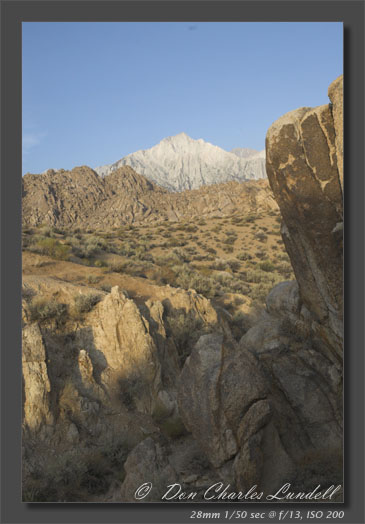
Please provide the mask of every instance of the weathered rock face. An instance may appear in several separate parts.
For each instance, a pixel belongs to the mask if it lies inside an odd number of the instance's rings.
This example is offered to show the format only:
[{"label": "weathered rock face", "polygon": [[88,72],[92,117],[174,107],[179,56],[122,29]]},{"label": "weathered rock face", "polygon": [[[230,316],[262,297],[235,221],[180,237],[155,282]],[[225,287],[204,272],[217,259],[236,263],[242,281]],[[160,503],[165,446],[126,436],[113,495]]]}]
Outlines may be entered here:
[{"label": "weathered rock face", "polygon": [[338,78],[330,87],[329,91],[333,100],[333,112],[328,104],[313,109],[304,108],[293,111],[283,116],[272,125],[268,131],[266,139],[268,177],[283,218],[282,234],[299,286],[300,294],[304,304],[312,315],[313,325],[337,359],[342,359],[343,331],[343,300],[342,277],[343,268],[342,239],[343,210],[342,189],[342,126],[341,121],[342,109],[342,78]]},{"label": "weathered rock face", "polygon": [[36,434],[46,425],[53,426],[53,435],[69,432],[69,437],[75,438],[75,427],[82,431],[108,431],[114,424],[114,415],[130,410],[181,426],[176,399],[176,382],[181,370],[181,359],[175,341],[175,333],[168,329],[169,323],[176,316],[186,318],[186,323],[198,319],[202,329],[213,329],[224,332],[228,329],[209,301],[192,290],[188,291],[167,287],[156,288],[160,300],[149,300],[140,308],[117,287],[112,288],[110,294],[98,290],[99,302],[80,318],[72,316],[73,299],[81,294],[89,295],[94,290],[45,277],[23,277],[23,289],[34,299],[41,296],[47,303],[56,298],[60,302],[69,306],[69,317],[59,320],[55,318],[38,322],[33,320],[28,302],[23,300],[23,323],[24,427]]},{"label": "weathered rock face", "polygon": [[253,404],[265,398],[266,388],[263,378],[250,354],[246,352],[237,353],[232,341],[223,340],[223,335],[212,334],[201,337],[191,355],[187,360],[179,379],[178,389],[179,393],[178,402],[186,426],[206,450],[214,467],[220,467],[227,461],[236,455],[241,443],[236,434],[242,416]]},{"label": "weathered rock face", "polygon": [[22,344],[22,362],[24,393],[24,424],[27,429],[34,430],[39,430],[45,424],[53,424],[53,418],[50,407],[50,392],[51,388],[47,370],[47,360],[45,347],[41,332],[37,324],[25,325],[22,332],[23,339]]},{"label": "weathered rock face", "polygon": [[341,187],[343,187],[343,76],[340,76],[330,85],[328,91],[328,95],[332,103],[332,113],[334,122],[335,130],[335,136],[336,150],[337,162],[340,179]]},{"label": "weathered rock face", "polygon": [[289,482],[308,485],[323,482],[341,483],[342,440],[342,389],[341,368],[321,353],[321,341],[309,332],[296,282],[286,282],[275,287],[267,298],[267,311],[256,325],[251,328],[241,340],[238,347],[221,335],[213,334],[201,337],[184,366],[178,382],[178,405],[185,425],[192,433],[220,477],[225,477],[240,490],[247,490],[256,483],[267,494]]}]

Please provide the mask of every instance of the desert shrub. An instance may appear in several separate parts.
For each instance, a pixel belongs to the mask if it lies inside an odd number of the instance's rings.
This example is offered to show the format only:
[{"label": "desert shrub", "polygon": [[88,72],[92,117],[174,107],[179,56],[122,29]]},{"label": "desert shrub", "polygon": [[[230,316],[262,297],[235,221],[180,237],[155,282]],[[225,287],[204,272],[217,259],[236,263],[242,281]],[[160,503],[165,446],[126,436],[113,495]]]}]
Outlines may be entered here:
[{"label": "desert shrub", "polygon": [[257,232],[256,234],[255,232],[254,238],[261,242],[267,241],[268,237],[267,234],[266,234],[262,232]]},{"label": "desert shrub", "polygon": [[238,254],[237,253],[236,258],[243,261],[252,260],[252,256],[248,253],[244,252],[242,252]]},{"label": "desert shrub", "polygon": [[204,261],[211,260],[214,258],[209,256],[210,255],[196,254],[198,255],[194,255],[192,258],[193,261]]},{"label": "desert shrub", "polygon": [[171,268],[175,271],[176,275],[175,285],[184,289],[195,289],[199,293],[209,298],[214,297],[216,290],[216,285],[214,280],[201,274],[196,271],[192,271],[185,263],[184,265],[177,267]]},{"label": "desert shrub", "polygon": [[227,260],[227,264],[231,269],[233,271],[237,271],[240,267],[241,265],[239,261],[235,259],[229,259]]},{"label": "desert shrub", "polygon": [[108,263],[108,266],[111,272],[122,273],[126,272],[127,267],[131,264],[130,263],[129,261],[112,261]]},{"label": "desert shrub", "polygon": [[102,296],[98,294],[90,294],[86,295],[78,295],[74,297],[74,310],[76,314],[80,314],[88,312],[101,300]]},{"label": "desert shrub", "polygon": [[231,224],[240,224],[242,221],[243,220],[242,217],[232,217],[231,220]]},{"label": "desert shrub", "polygon": [[248,269],[246,272],[246,281],[252,283],[260,283],[266,277],[265,273],[261,270],[254,270]]},{"label": "desert shrub", "polygon": [[257,285],[252,287],[250,291],[250,297],[253,301],[258,302],[262,304],[265,302],[267,296],[272,288],[273,287],[271,283],[263,283],[265,282],[257,284]]},{"label": "desert shrub", "polygon": [[101,236],[91,235],[91,236],[85,238],[85,243],[88,250],[92,250],[96,253],[102,251],[108,251],[108,248],[109,244],[107,240]]},{"label": "desert shrub", "polygon": [[68,260],[70,253],[70,247],[64,244],[62,244],[57,240],[53,238],[44,238],[39,240],[35,246],[35,250],[38,252],[59,260]]},{"label": "desert shrub", "polygon": [[68,308],[66,304],[60,303],[55,301],[54,299],[50,300],[40,297],[34,298],[29,306],[30,320],[33,321],[40,321],[38,322],[54,319],[61,321],[65,320],[68,312]]},{"label": "desert shrub", "polygon": [[229,288],[229,289],[231,292],[235,292],[243,294],[249,294],[251,288],[242,282],[235,280],[234,280],[230,283]]},{"label": "desert shrub", "polygon": [[231,245],[235,243],[237,239],[237,237],[230,235],[231,236],[227,236],[222,242],[225,244],[227,244]]},{"label": "desert shrub", "polygon": [[154,263],[160,266],[172,266],[172,265],[181,263],[181,259],[179,255],[175,251],[166,255],[154,256]]},{"label": "desert shrub", "polygon": [[272,272],[276,269],[274,264],[269,260],[265,260],[265,261],[259,263],[258,266],[260,269],[266,272]]},{"label": "desert shrub", "polygon": [[96,261],[95,259],[94,266],[97,267],[107,267],[107,263],[105,261],[98,259]]},{"label": "desert shrub", "polygon": [[249,223],[253,223],[258,217],[256,215],[252,214],[249,215],[243,219],[244,222]]},{"label": "desert shrub", "polygon": [[226,286],[228,285],[232,282],[233,278],[233,277],[230,273],[222,272],[220,273],[218,273],[214,274],[214,279],[221,284]]},{"label": "desert shrub", "polygon": [[185,231],[193,233],[197,232],[198,230],[197,226],[193,225],[188,225],[185,227]]},{"label": "desert shrub", "polygon": [[184,249],[179,248],[175,248],[173,251],[173,254],[177,256],[180,260],[182,262],[189,262],[190,260],[190,255],[188,251]]},{"label": "desert shrub", "polygon": [[216,249],[209,247],[208,248],[207,246],[206,251],[211,254],[215,254],[217,253]]},{"label": "desert shrub", "polygon": [[94,284],[98,283],[101,279],[102,277],[97,275],[89,274],[86,279],[89,284]]},{"label": "desert shrub", "polygon": [[287,278],[292,274],[292,267],[290,263],[285,262],[280,264],[277,267],[277,271],[281,274]]},{"label": "desert shrub", "polygon": [[233,246],[229,245],[231,246],[227,246],[223,247],[223,251],[227,253],[233,253],[234,249]]}]

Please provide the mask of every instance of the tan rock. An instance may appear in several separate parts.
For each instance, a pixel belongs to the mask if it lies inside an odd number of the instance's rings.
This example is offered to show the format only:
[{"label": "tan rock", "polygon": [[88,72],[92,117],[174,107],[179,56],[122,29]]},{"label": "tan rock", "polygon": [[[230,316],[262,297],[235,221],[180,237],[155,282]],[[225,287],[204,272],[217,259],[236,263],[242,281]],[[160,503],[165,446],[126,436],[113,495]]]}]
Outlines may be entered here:
[{"label": "tan rock", "polygon": [[50,402],[50,395],[51,387],[48,375],[46,350],[38,324],[35,323],[24,326],[22,334],[23,335],[22,348],[23,355],[22,362],[23,376],[24,398],[23,406],[24,414],[24,423],[25,427],[33,431],[39,430],[43,424],[47,424],[51,425],[54,419],[51,411]]},{"label": "tan rock", "polygon": [[343,189],[343,74],[337,78],[337,79],[333,81],[328,90],[328,95],[332,103],[332,111],[335,130],[336,138],[335,137],[336,146],[337,162],[341,186]]},{"label": "tan rock", "polygon": [[342,254],[342,235],[335,233],[337,225],[342,222],[342,193],[337,163],[335,136],[335,129],[329,105],[312,109],[304,108],[293,111],[278,119],[268,130],[266,140],[268,178],[281,211],[283,219],[282,235],[299,285],[301,299],[311,313],[318,332],[337,359],[341,359],[343,339]]}]

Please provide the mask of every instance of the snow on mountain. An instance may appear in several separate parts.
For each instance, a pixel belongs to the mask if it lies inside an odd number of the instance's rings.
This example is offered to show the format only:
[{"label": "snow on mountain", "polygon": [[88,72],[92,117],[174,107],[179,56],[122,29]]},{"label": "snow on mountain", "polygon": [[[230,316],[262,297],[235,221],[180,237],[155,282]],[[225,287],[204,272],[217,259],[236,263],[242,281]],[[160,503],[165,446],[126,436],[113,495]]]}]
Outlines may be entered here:
[{"label": "snow on mountain", "polygon": [[181,191],[187,189],[195,189],[202,186],[234,180],[241,181],[264,178],[266,177],[265,164],[265,151],[257,152],[252,150],[245,159],[232,152],[228,152],[219,147],[206,142],[202,139],[195,140],[184,133],[166,138],[152,148],[130,154],[113,164],[94,168],[99,175],[104,176],[124,165],[129,165],[138,173],[157,184],[173,191]]}]

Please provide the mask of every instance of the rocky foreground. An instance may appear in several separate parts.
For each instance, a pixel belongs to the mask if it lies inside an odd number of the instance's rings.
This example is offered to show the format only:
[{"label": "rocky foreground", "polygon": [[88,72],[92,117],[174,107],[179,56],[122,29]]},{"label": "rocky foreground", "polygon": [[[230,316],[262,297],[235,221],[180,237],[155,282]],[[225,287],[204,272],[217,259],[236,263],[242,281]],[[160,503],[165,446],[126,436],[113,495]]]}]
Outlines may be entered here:
[{"label": "rocky foreground", "polygon": [[[46,277],[25,277],[23,283],[23,384],[24,388],[23,501],[115,501],[134,502],[136,489],[145,482],[152,482],[153,490],[143,501],[159,501],[171,483],[178,483],[184,492],[196,492],[195,500],[203,500],[207,489],[219,481],[231,491],[247,492],[254,486],[266,496],[289,482],[294,491],[311,491],[319,484],[324,488],[342,483],[342,377],[343,327],[342,276],[342,77],[329,86],[330,105],[292,111],[273,124],[266,135],[267,176],[283,219],[282,234],[297,280],[278,284],[267,296],[265,312],[238,342],[231,333],[225,310],[213,306],[211,301],[192,291],[157,285],[152,298],[139,305],[116,286],[108,293]],[[47,205],[36,220],[58,220]],[[33,184],[33,178],[25,182],[25,207]],[[92,207],[98,208],[98,191],[96,186]],[[202,334],[197,341],[191,335],[195,330]],[[57,197],[50,191],[47,201]],[[342,500],[340,490],[335,500]],[[69,191],[81,192],[77,186]],[[92,171],[87,177],[98,177]],[[66,315],[65,304],[71,307]],[[75,219],[70,208],[68,216]]]}]

